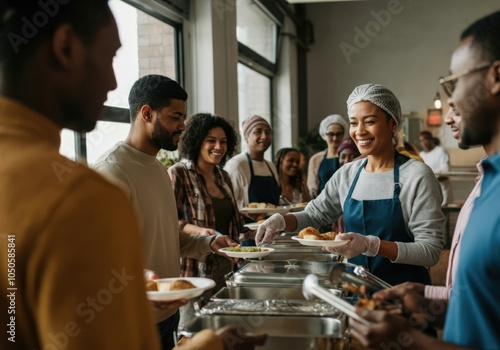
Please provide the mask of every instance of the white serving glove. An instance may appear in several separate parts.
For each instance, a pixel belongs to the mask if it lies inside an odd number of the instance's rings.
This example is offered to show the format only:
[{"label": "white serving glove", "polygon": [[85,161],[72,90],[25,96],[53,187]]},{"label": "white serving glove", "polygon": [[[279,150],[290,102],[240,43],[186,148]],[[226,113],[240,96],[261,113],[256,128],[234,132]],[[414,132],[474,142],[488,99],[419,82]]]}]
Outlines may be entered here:
[{"label": "white serving glove", "polygon": [[261,244],[268,244],[272,243],[273,238],[277,236],[279,232],[285,229],[286,225],[285,219],[284,219],[283,215],[276,213],[271,216],[261,224],[259,226],[257,230],[256,237],[256,241],[257,245]]},{"label": "white serving glove", "polygon": [[344,245],[336,247],[326,247],[325,249],[327,250],[348,258],[352,258],[361,254],[372,257],[377,255],[380,247],[380,238],[372,235],[366,236],[352,232],[339,234],[336,238],[336,240],[346,240],[351,241]]}]

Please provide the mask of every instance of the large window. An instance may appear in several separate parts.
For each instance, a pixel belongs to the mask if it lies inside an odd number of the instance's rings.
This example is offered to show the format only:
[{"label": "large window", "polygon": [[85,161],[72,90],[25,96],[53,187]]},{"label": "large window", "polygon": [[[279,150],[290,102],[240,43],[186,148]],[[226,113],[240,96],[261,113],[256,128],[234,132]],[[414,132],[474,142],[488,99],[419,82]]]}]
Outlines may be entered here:
[{"label": "large window", "polygon": [[238,65],[238,91],[239,115],[243,117],[243,119],[252,115],[259,115],[269,120],[271,109],[271,79],[268,77],[240,63]]},{"label": "large window", "polygon": [[[280,11],[275,8],[272,2],[268,2],[252,0],[237,0],[237,35],[239,55],[238,74],[238,97],[240,126],[244,119],[252,115],[259,115],[268,120],[273,126],[272,113],[273,105],[272,80],[277,70],[278,35],[280,27]],[[265,156],[272,158],[273,151],[271,147]],[[243,139],[241,147],[245,149],[245,143]]]},{"label": "large window", "polygon": [[[120,0],[110,0],[109,4],[117,23],[122,47],[118,51],[113,64],[117,81],[117,89],[108,93],[108,98],[105,103],[106,107],[102,120],[98,122],[95,130],[85,135],[75,134],[67,129],[63,131],[60,152],[72,159],[86,159],[89,165],[93,164],[98,157],[110,148],[117,142],[125,139],[129,131],[128,102],[128,94],[133,84],[138,78],[148,74],[158,74],[165,75],[182,83],[180,65],[181,59],[180,24],[172,23],[164,18],[159,19]],[[162,11],[156,11],[155,15],[160,16]]]},{"label": "large window", "polygon": [[277,41],[277,37],[278,27],[275,21],[268,15],[264,11],[255,1],[247,0],[239,0],[237,4],[237,40],[267,60],[272,63],[276,63]]}]

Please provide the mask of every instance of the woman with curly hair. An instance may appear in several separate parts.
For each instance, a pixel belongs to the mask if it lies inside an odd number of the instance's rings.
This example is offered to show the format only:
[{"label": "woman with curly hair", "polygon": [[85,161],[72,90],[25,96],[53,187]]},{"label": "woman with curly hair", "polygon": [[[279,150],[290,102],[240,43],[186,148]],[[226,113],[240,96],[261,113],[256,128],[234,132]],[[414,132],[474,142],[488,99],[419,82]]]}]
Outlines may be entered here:
[{"label": "woman with curly hair", "polygon": [[[180,153],[181,161],[168,169],[171,179],[178,209],[180,229],[186,233],[208,235],[227,235],[237,242],[240,228],[240,220],[229,175],[222,168],[227,158],[233,155],[238,143],[238,137],[232,126],[222,117],[210,114],[200,113],[187,118],[186,129],[181,138],[180,145]],[[213,279],[216,283],[214,290],[208,292],[208,297],[225,285],[224,275],[234,270],[234,262],[222,256],[211,254],[199,260],[188,258],[181,258],[181,277],[204,277]],[[193,303],[191,302],[180,309],[181,313],[180,327],[194,317]]]},{"label": "woman with curly hair", "polygon": [[294,203],[307,202],[311,199],[309,193],[304,177],[303,171],[300,165],[300,152],[293,148],[282,148],[277,153],[275,159],[275,163],[279,178],[282,195],[286,201]]}]

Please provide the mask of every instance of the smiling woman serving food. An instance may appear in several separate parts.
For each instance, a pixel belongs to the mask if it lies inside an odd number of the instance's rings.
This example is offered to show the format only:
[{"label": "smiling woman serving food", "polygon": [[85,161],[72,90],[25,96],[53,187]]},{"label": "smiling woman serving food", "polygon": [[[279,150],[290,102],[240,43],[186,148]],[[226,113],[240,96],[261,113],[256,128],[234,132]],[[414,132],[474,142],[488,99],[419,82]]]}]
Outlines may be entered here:
[{"label": "smiling woman serving food", "polygon": [[263,223],[257,231],[257,242],[270,242],[279,231],[298,231],[309,226],[318,227],[334,222],[343,213],[347,233],[339,234],[335,239],[349,241],[346,245],[326,248],[340,255],[348,257],[350,262],[367,267],[370,272],[393,285],[407,281],[431,283],[427,267],[434,265],[438,261],[444,241],[443,236],[444,216],[440,209],[442,198],[438,183],[431,169],[423,163],[399,154],[395,148],[397,131],[401,126],[401,109],[399,101],[391,91],[379,84],[365,84],[355,88],[347,100],[351,136],[364,158],[345,165],[339,169],[327,183],[324,191],[301,212],[284,215],[275,214]]}]

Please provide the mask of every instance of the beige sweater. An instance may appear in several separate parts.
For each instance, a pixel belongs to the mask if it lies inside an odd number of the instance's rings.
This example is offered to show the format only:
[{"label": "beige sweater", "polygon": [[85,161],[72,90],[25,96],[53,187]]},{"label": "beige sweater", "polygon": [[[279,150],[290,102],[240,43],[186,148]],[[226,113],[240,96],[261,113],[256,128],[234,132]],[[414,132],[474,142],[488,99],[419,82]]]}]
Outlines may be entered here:
[{"label": "beige sweater", "polygon": [[[211,253],[210,243],[213,237],[209,236],[202,236],[179,233],[178,216],[177,209],[170,178],[164,166],[153,156],[144,153],[123,142],[119,142],[114,147],[99,158],[94,166],[97,170],[122,187],[136,209],[139,218],[142,235],[142,245],[147,269],[152,270],[161,278],[176,277],[180,276],[180,255],[199,259],[204,255]],[[155,323],[166,319],[174,314],[176,310],[169,310],[165,311],[155,310]]]}]

